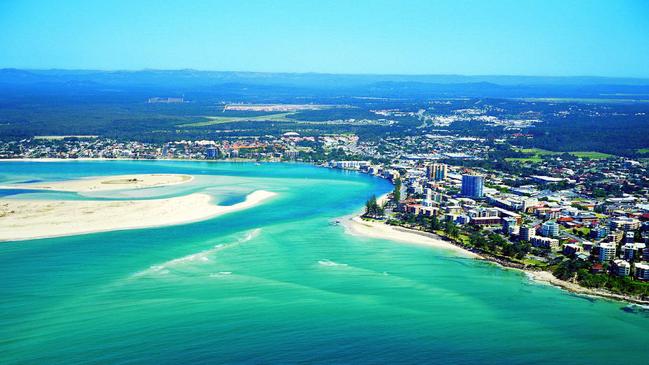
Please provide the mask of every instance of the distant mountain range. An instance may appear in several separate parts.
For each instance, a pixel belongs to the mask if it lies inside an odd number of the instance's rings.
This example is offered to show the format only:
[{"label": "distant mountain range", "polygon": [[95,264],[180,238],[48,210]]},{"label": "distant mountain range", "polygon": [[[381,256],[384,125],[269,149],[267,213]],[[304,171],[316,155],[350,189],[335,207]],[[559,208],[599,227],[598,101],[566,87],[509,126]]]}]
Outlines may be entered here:
[{"label": "distant mountain range", "polygon": [[132,89],[151,89],[172,90],[176,92],[217,92],[227,88],[229,92],[236,90],[246,93],[270,93],[276,88],[285,92],[331,95],[335,94],[395,97],[457,97],[461,96],[480,97],[580,97],[603,98],[649,99],[649,79],[630,78],[584,77],[502,76],[426,75],[371,75],[300,73],[221,72],[213,71],[179,70],[105,71],[89,70],[34,70],[0,69],[0,89],[24,89],[71,90],[82,91],[111,89],[121,91]]}]

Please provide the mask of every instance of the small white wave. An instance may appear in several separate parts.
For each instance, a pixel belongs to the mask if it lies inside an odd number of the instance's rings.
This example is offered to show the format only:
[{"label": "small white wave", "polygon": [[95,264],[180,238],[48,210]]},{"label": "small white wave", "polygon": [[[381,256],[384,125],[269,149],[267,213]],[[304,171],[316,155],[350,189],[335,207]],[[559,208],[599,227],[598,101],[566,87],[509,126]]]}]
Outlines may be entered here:
[{"label": "small white wave", "polygon": [[349,265],[342,263],[338,263],[328,259],[322,259],[324,260],[319,260],[318,263],[323,266],[334,267],[346,267]]},{"label": "small white wave", "polygon": [[632,308],[641,308],[643,310],[649,310],[649,305],[633,303],[631,303],[627,305],[627,307]]},{"label": "small white wave", "polygon": [[232,274],[232,272],[228,271],[220,271],[222,272],[212,273],[208,276],[213,278],[215,277],[219,277],[228,276]]},{"label": "small white wave", "polygon": [[197,264],[211,262],[210,257],[219,251],[230,248],[245,242],[249,241],[258,236],[261,231],[259,228],[246,233],[243,237],[234,242],[227,244],[218,244],[211,248],[200,252],[174,259],[161,264],[153,265],[146,270],[137,273],[133,276],[142,276],[152,274],[168,274],[170,269],[176,268],[188,264]]},{"label": "small white wave", "polygon": [[246,233],[246,234],[243,239],[240,240],[240,242],[245,242],[249,241],[254,238],[258,236],[261,231],[261,228],[256,228],[258,229],[254,229]]}]

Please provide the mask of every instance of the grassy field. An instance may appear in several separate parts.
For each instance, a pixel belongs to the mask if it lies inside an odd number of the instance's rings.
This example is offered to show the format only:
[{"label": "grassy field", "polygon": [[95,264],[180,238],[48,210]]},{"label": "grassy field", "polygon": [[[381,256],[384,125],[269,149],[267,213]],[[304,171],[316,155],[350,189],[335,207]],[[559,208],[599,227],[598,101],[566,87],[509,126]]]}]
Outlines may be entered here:
[{"label": "grassy field", "polygon": [[530,258],[526,258],[522,260],[523,263],[530,266],[543,267],[549,266],[548,265],[546,262],[540,261],[536,259]]},{"label": "grassy field", "polygon": [[[527,162],[536,163],[541,162],[543,156],[558,155],[565,153],[566,152],[558,152],[552,151],[536,148],[529,148],[525,149],[519,149],[518,151],[526,154],[530,154],[532,156],[520,158],[506,158],[507,161],[512,162]],[[580,158],[599,159],[604,159],[615,156],[608,154],[599,152],[589,151],[576,151],[572,152],[567,152],[572,155]]]},{"label": "grassy field", "polygon": [[645,154],[649,154],[649,148],[644,148],[636,150],[638,152],[636,153]]},{"label": "grassy field", "polygon": [[615,156],[608,154],[599,152],[589,151],[582,152],[584,151],[580,152],[570,152],[570,154],[574,155],[574,156],[582,158],[597,159],[606,159]]},{"label": "grassy field", "polygon": [[291,112],[285,113],[278,113],[259,116],[245,117],[204,117],[209,120],[201,122],[189,123],[178,125],[178,127],[202,127],[207,126],[227,123],[246,122],[256,121],[263,122],[296,122],[296,120],[287,118],[288,114],[289,115],[295,114]]}]

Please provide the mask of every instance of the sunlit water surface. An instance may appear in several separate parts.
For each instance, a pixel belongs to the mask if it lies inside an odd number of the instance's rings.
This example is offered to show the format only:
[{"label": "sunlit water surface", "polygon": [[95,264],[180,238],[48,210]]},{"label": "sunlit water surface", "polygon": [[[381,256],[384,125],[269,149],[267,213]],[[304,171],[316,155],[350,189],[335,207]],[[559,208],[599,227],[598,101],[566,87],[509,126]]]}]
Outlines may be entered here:
[{"label": "sunlit water surface", "polygon": [[178,196],[194,192],[207,192],[222,204],[234,204],[258,188],[278,192],[278,196],[256,207],[197,223],[151,229],[131,230],[40,240],[0,243],[0,364],[136,363],[317,363],[574,364],[649,363],[649,314],[645,309],[616,302],[575,296],[555,288],[530,282],[522,273],[504,270],[488,263],[458,257],[452,252],[348,235],[335,219],[359,210],[368,196],[388,192],[391,185],[378,178],[296,164],[245,164],[194,162],[77,161],[73,162],[0,162],[0,184],[115,174],[148,173],[183,173],[197,176],[193,183],[126,192],[107,192],[86,195],[0,189],[0,196],[12,199],[143,199]]}]

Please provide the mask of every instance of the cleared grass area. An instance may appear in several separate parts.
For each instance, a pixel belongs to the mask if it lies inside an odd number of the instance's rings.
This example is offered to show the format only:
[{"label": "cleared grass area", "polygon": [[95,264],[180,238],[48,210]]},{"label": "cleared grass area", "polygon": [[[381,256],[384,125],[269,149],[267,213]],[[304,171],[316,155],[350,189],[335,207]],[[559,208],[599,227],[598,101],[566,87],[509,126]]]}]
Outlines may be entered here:
[{"label": "cleared grass area", "polygon": [[597,159],[606,159],[611,157],[615,157],[613,155],[599,152],[590,151],[586,151],[584,152],[570,152],[570,154],[574,155],[574,156],[582,158]]},{"label": "cleared grass area", "polygon": [[525,162],[533,163],[537,163],[542,162],[542,159],[539,157],[530,157],[526,158],[505,158],[506,161],[511,162],[516,162],[527,163]]},{"label": "cleared grass area", "polygon": [[584,237],[588,237],[590,233],[590,229],[586,227],[581,227],[577,228],[574,228],[569,230],[569,232],[573,233],[577,232],[581,232]]},{"label": "cleared grass area", "polygon": [[545,267],[548,265],[547,263],[536,259],[530,258],[526,258],[521,261],[524,263],[524,264],[534,266],[541,267]]},{"label": "cleared grass area", "polygon": [[[520,158],[506,158],[506,161],[513,162],[527,162],[536,163],[541,162],[543,156],[560,155],[566,153],[566,152],[557,152],[536,148],[528,148],[524,149],[519,149],[518,151],[526,154],[530,154],[532,156]],[[599,152],[589,151],[576,151],[572,152],[567,152],[576,157],[582,158],[597,159],[604,159],[614,157],[614,155]]]},{"label": "cleared grass area", "polygon": [[293,119],[287,118],[287,116],[296,114],[292,112],[288,112],[286,113],[278,113],[266,115],[245,117],[216,117],[212,116],[204,117],[209,120],[201,122],[189,123],[179,125],[176,127],[201,127],[228,123],[245,122],[251,122],[255,121],[264,122],[298,122]]}]

